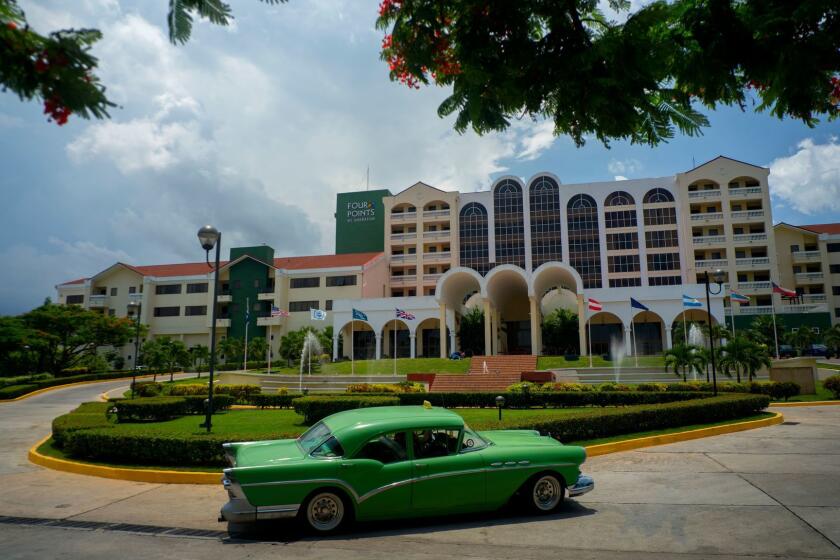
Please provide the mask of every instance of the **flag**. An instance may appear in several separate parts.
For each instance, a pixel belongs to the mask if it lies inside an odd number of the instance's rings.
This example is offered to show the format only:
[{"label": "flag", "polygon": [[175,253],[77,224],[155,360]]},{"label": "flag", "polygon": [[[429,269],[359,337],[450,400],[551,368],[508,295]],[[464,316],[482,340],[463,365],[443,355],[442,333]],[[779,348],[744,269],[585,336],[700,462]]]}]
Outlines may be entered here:
[{"label": "flag", "polygon": [[689,307],[694,308],[701,307],[704,305],[700,301],[685,294],[682,296],[683,300],[683,307]]},{"label": "flag", "polygon": [[352,310],[352,317],[354,320],[358,320],[367,321],[368,319],[367,315],[361,311],[358,310],[354,308]]},{"label": "flag", "polygon": [[795,290],[791,290],[780,286],[774,282],[771,282],[772,289],[773,293],[778,293],[782,295],[782,297],[789,298],[794,298],[799,297]]},{"label": "flag", "polygon": [[730,300],[734,302],[738,302],[740,304],[749,304],[750,300],[748,297],[734,292],[730,292]]},{"label": "flag", "polygon": [[311,320],[320,321],[326,320],[327,314],[324,310],[310,308],[310,316]]},{"label": "flag", "polygon": [[275,306],[271,306],[271,317],[288,317],[289,315],[288,311],[282,310]]},{"label": "flag", "polygon": [[602,311],[603,308],[601,303],[598,301],[591,298],[589,298],[588,302],[589,310],[594,311]]},{"label": "flag", "polygon": [[415,316],[414,315],[407,312],[398,308],[396,308],[396,317],[399,318],[407,320],[415,320]]},{"label": "flag", "polygon": [[630,300],[631,308],[640,309],[640,310],[649,311],[649,308],[647,307],[643,304],[631,297]]}]

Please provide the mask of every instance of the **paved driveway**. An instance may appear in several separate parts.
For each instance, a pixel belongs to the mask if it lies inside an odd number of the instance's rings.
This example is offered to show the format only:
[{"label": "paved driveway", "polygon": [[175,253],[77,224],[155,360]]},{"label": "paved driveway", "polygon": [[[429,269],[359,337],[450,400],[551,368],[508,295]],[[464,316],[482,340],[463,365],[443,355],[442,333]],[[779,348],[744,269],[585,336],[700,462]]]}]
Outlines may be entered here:
[{"label": "paved driveway", "polygon": [[14,525],[0,522],[0,549],[11,558],[76,557],[111,559],[116,548],[126,558],[217,558],[244,555],[260,558],[321,558],[339,553],[343,558],[429,558],[452,557],[489,558],[709,558],[840,558],[840,407],[784,408],[787,424],[740,433],[593,458],[585,469],[596,477],[596,490],[576,501],[568,502],[558,515],[542,518],[498,514],[448,520],[359,526],[353,533],[327,539],[299,538],[291,524],[266,525],[252,540],[168,538],[130,534],[143,528],[108,527],[90,522],[125,523],[169,528],[224,529],[215,521],[219,506],[225,499],[220,487],[132,483],[52,472],[26,463],[25,448],[48,431],[50,418],[72,408],[75,402],[95,398],[107,385],[67,389],[0,407],[0,443],[5,451],[0,460],[0,515],[70,520],[88,530]]}]

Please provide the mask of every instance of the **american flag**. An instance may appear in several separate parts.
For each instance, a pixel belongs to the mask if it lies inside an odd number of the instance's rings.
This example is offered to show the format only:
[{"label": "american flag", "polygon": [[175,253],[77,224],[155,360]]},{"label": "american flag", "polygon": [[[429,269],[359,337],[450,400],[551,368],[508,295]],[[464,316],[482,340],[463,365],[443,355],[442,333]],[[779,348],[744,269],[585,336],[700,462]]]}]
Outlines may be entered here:
[{"label": "american flag", "polygon": [[282,310],[275,306],[271,306],[271,317],[288,317],[289,315],[288,311]]},{"label": "american flag", "polygon": [[398,308],[396,308],[396,317],[399,318],[406,320],[415,320],[415,316],[414,315],[407,312]]}]

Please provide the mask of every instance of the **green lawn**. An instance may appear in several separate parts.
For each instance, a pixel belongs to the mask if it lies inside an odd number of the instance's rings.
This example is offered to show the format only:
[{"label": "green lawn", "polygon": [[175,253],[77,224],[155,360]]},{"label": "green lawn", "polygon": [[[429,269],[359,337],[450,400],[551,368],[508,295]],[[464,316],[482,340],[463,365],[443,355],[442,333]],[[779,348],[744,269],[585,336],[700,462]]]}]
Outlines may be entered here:
[{"label": "green lawn", "polygon": [[817,367],[823,369],[840,370],[840,364],[828,363],[817,363]]},{"label": "green lawn", "polygon": [[[470,366],[470,359],[458,360],[453,360],[437,358],[401,358],[396,360],[396,375],[405,375],[409,373],[466,373]],[[349,361],[322,364],[319,375],[350,375],[352,369],[356,375],[394,375],[394,360],[384,359],[382,360],[356,360],[354,364]],[[297,375],[300,371],[296,368],[278,367],[272,365],[272,374]],[[265,373],[265,370],[253,370],[254,373]]]},{"label": "green lawn", "polygon": [[[589,367],[589,357],[581,356],[578,360],[572,361],[568,361],[562,356],[542,356],[538,358],[537,367],[540,370],[551,369],[574,368],[584,368]],[[664,358],[661,356],[641,356],[637,359],[639,367],[664,367]],[[606,361],[600,356],[593,356],[593,367],[615,367],[617,363],[610,361]],[[637,361],[632,357],[627,357],[620,363],[621,367],[634,367]]]},{"label": "green lawn", "polygon": [[816,384],[816,394],[810,395],[800,395],[789,399],[788,402],[809,402],[818,401],[835,400],[834,394],[830,391],[824,388],[823,383],[819,380]]}]

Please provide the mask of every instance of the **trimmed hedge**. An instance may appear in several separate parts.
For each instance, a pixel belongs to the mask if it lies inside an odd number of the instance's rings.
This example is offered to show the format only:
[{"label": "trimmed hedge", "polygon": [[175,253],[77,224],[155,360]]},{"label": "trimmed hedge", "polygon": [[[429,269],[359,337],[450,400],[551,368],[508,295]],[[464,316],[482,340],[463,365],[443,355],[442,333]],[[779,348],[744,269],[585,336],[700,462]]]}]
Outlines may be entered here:
[{"label": "trimmed hedge", "polygon": [[14,399],[18,397],[34,391],[41,387],[37,384],[31,384],[12,385],[0,388],[0,400]]},{"label": "trimmed hedge", "polygon": [[98,428],[108,428],[114,425],[107,418],[107,413],[113,405],[107,402],[90,402],[82,404],[70,413],[55,418],[52,423],[52,430],[54,445],[59,448],[63,448],[69,435],[78,430],[84,430]]},{"label": "trimmed hedge", "polygon": [[261,394],[263,393],[249,396],[248,403],[261,408],[292,408],[292,403],[294,399],[303,398],[298,395],[284,394]]},{"label": "trimmed hedge", "polygon": [[[131,377],[131,372],[122,372],[95,373],[39,380],[23,385],[15,385],[4,388],[9,390],[7,392],[0,388],[0,400],[5,399],[11,399],[39,389],[86,381],[106,380],[127,377]],[[29,388],[23,391],[22,387]]]},{"label": "trimmed hedge", "polygon": [[222,444],[229,441],[246,441],[250,439],[246,434],[240,437],[233,435],[197,434],[190,437],[182,437],[153,434],[125,433],[115,429],[101,429],[78,430],[68,434],[64,449],[66,453],[77,458],[132,464],[193,466],[220,466],[225,464]]},{"label": "trimmed hedge", "polygon": [[840,399],[840,375],[832,375],[824,380],[823,387],[833,393],[835,398]]},{"label": "trimmed hedge", "polygon": [[328,416],[339,412],[358,408],[401,405],[400,399],[395,396],[388,397],[380,396],[373,397],[369,396],[309,396],[296,398],[292,402],[295,412],[303,416],[305,423],[312,424]]},{"label": "trimmed hedge", "polygon": [[9,377],[0,377],[0,388],[16,385],[26,384],[48,380],[54,378],[50,373],[40,373],[39,374],[25,375],[20,375]]},{"label": "trimmed hedge", "polygon": [[710,393],[696,392],[641,392],[637,391],[619,392],[593,392],[559,392],[497,393],[412,393],[395,395],[399,400],[401,405],[422,405],[424,401],[429,401],[432,405],[450,408],[470,407],[487,408],[496,408],[495,399],[499,394],[505,398],[504,408],[530,408],[535,407],[552,408],[596,406],[624,406],[646,404],[655,404],[710,397]]},{"label": "trimmed hedge", "polygon": [[[113,403],[113,409],[119,423],[129,422],[160,421],[190,414],[205,414],[205,404],[206,396],[182,396],[180,397],[156,397],[129,399],[121,400]],[[233,403],[233,397],[226,395],[214,395],[213,404],[215,412],[228,409]]]},{"label": "trimmed hedge", "polygon": [[421,393],[425,392],[425,386],[421,383],[402,382],[394,384],[382,384],[360,383],[347,385],[346,393],[402,393],[406,392],[417,393]]}]

